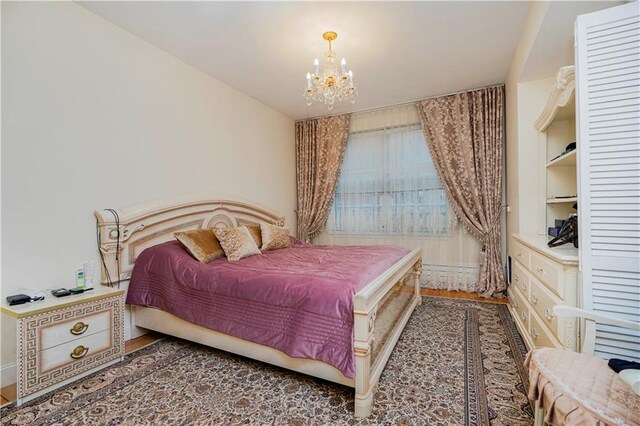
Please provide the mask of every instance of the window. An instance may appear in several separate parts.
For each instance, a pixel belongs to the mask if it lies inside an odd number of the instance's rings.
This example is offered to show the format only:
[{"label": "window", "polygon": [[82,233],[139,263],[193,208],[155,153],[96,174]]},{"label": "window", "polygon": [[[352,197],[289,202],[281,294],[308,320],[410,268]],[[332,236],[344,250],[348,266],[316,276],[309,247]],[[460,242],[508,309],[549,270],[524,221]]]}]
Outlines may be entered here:
[{"label": "window", "polygon": [[447,235],[450,223],[450,212],[445,193],[433,165],[420,124],[413,124],[351,133],[348,139],[343,166],[327,228],[330,233],[367,235]]}]

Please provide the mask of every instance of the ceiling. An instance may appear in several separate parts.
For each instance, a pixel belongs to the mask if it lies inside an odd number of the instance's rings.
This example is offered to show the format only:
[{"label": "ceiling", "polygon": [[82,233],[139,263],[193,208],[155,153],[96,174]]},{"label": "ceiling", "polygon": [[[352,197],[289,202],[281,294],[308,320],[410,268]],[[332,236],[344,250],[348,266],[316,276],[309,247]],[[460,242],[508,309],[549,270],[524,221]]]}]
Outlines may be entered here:
[{"label": "ceiling", "polygon": [[574,24],[577,16],[622,4],[625,1],[550,1],[548,8],[528,57],[521,76],[520,81],[529,81],[554,76],[559,68],[566,65],[574,64]]},{"label": "ceiling", "polygon": [[337,104],[332,113],[350,112],[412,101],[430,96],[504,82],[527,14],[528,2],[280,2],[204,2],[107,1],[80,3],[86,8],[193,66],[294,119],[325,115],[329,113],[325,105],[307,106],[303,97],[306,73],[311,70],[314,57],[321,57],[327,46],[320,36],[326,30],[336,30],[340,36],[332,45],[339,58],[344,56],[354,73],[354,81],[359,93],[355,104],[345,103]]}]

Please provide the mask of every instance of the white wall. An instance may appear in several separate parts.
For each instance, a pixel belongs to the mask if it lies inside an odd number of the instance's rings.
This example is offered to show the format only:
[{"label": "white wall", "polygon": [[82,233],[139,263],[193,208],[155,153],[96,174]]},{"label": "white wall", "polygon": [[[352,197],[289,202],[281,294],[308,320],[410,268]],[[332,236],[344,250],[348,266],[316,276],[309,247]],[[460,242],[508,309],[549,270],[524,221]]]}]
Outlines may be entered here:
[{"label": "white wall", "polygon": [[202,73],[77,5],[70,3],[3,3],[2,24],[2,163],[3,249],[2,294],[6,295],[21,286],[44,288],[54,285],[70,285],[75,264],[97,256],[93,209],[124,206],[150,199],[194,192],[222,190],[261,202],[285,214],[292,223],[295,201],[295,169],[294,126],[292,120]]},{"label": "white wall", "polygon": [[1,292],[3,298],[21,287],[40,289],[73,285],[74,267],[83,261],[97,258],[93,210],[97,208],[123,207],[146,200],[189,193],[222,190],[262,203],[286,215],[288,225],[294,226],[295,190],[294,124],[292,120],[173,57],[72,2],[2,2],[2,251]]},{"label": "white wall", "polygon": [[[532,120],[530,116],[537,106],[528,106],[526,97],[521,93],[519,84],[528,58],[549,7],[549,1],[530,2],[527,19],[523,28],[518,45],[514,54],[505,85],[506,99],[506,138],[507,142],[506,151],[506,169],[507,177],[506,182],[507,202],[510,210],[507,216],[507,233],[512,234],[533,230],[536,222],[535,217],[537,210],[538,168],[537,159],[537,142],[527,138],[533,128],[533,122],[537,116]],[[507,238],[508,248],[512,246],[511,238]]]},{"label": "white wall", "polygon": [[545,222],[546,208],[546,192],[544,187],[546,167],[546,144],[543,140],[539,131],[534,127],[534,123],[543,111],[555,81],[555,76],[543,79],[518,83],[518,146],[519,176],[518,183],[520,187],[518,195],[518,201],[520,222],[518,233],[527,234],[537,234],[544,228],[540,225]]}]

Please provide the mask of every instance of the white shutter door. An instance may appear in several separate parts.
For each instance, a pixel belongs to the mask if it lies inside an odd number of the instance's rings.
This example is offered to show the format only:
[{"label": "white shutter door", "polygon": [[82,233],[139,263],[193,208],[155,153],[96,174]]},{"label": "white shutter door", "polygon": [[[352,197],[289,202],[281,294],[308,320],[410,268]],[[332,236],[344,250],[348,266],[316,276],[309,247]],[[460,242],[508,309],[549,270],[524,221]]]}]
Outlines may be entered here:
[{"label": "white shutter door", "polygon": [[[580,264],[585,308],[626,319],[640,322],[640,5],[638,1],[578,17],[576,24],[576,91],[578,110],[578,168],[579,190]],[[596,336],[596,355],[605,358],[620,358],[640,360],[640,333],[616,327],[598,325]]]}]

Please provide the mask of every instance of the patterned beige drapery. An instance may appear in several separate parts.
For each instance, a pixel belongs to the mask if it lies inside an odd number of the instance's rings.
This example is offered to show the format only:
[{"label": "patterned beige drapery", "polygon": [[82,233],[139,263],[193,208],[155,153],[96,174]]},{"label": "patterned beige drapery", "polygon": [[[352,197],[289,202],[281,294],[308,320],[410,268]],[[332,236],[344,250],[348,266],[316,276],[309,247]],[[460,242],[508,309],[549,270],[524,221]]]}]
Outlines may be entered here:
[{"label": "patterned beige drapery", "polygon": [[425,100],[417,104],[425,137],[437,171],[456,215],[469,231],[483,243],[484,256],[481,260],[479,279],[479,293],[484,297],[494,297],[506,290],[506,283],[502,267],[500,242],[501,224],[503,125],[504,85]]},{"label": "patterned beige drapery", "polygon": [[321,231],[327,220],[333,202],[337,184],[341,169],[348,135],[350,115],[342,115],[305,120],[296,123],[296,166],[297,188],[297,221],[298,237],[308,242]]}]

